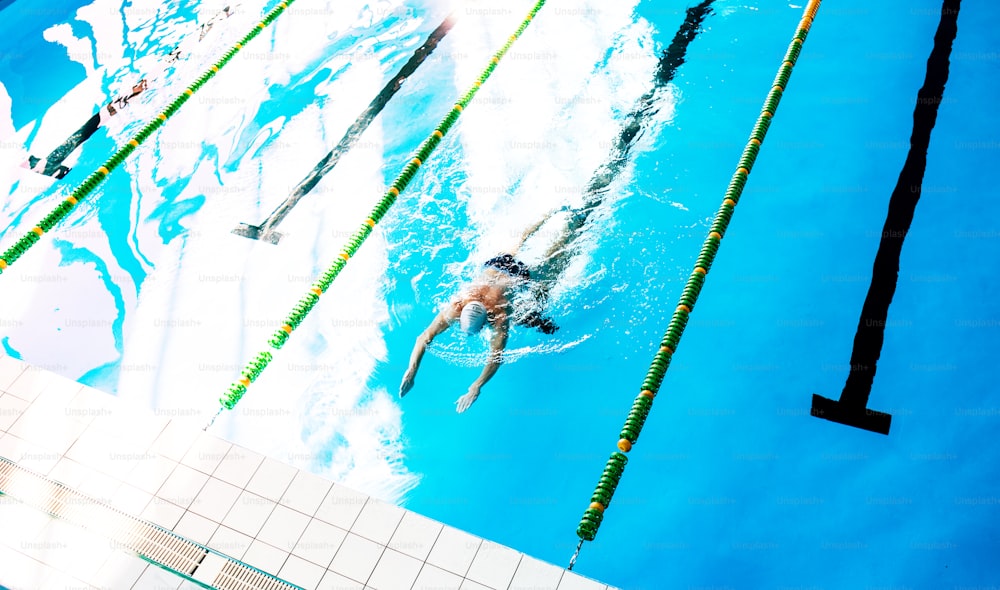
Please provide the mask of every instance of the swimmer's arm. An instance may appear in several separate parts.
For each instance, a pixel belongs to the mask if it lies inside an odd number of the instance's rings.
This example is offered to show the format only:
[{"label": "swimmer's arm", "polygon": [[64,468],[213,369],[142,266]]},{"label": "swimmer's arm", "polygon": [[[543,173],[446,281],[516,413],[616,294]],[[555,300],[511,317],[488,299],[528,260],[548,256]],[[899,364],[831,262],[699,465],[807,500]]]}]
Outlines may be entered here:
[{"label": "swimmer's arm", "polygon": [[132,94],[127,98],[132,98],[136,96],[142,92],[148,89],[148,82],[146,78],[144,78],[134,85],[132,89]]},{"label": "swimmer's arm", "polygon": [[415,376],[427,346],[431,343],[434,337],[446,330],[457,317],[455,306],[451,305],[446,310],[441,312],[430,325],[417,339],[411,355],[409,366],[400,387],[399,396],[403,397],[413,386]]},{"label": "swimmer's arm", "polygon": [[494,325],[495,333],[491,340],[491,350],[486,364],[480,376],[470,387],[468,392],[456,401],[457,412],[462,413],[472,405],[480,395],[481,389],[496,373],[502,363],[503,355],[506,346],[508,335],[508,322],[506,318]]},{"label": "swimmer's arm", "polygon": [[558,209],[554,209],[548,213],[540,220],[530,227],[525,230],[521,235],[516,246],[512,250],[512,254],[516,255],[527,240],[530,237],[543,225],[548,221],[557,210]]},{"label": "swimmer's arm", "polygon": [[508,337],[508,330],[506,324],[496,329],[495,335],[491,338],[491,349],[488,360],[479,378],[475,381],[473,385],[479,388],[486,384],[495,374],[502,363],[503,353],[505,349]]}]

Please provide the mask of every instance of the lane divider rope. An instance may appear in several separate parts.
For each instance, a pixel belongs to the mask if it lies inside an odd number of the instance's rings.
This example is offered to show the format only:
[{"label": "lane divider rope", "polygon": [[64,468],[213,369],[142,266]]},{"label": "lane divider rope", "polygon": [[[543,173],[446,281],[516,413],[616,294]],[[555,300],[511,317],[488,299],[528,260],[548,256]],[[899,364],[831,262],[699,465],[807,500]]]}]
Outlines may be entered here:
[{"label": "lane divider rope", "polygon": [[[287,316],[282,325],[267,342],[272,350],[279,350],[316,304],[351,258],[391,207],[458,118],[513,44],[521,35],[544,4],[546,0],[538,0],[517,29],[491,58],[489,64],[470,88],[456,103],[428,138],[424,141],[361,226],[350,238],[335,260],[320,276]],[[227,392],[220,400],[221,406],[205,428],[210,427],[223,410],[232,409],[271,361],[274,356],[268,349],[256,355],[242,370],[240,379],[231,384]]]},{"label": "lane divider rope", "polygon": [[617,443],[618,450],[611,454],[576,532],[580,540],[575,553],[570,560],[569,569],[574,565],[584,541],[593,541],[620,480],[628,459],[626,454],[632,449],[647,418],[653,402],[672,359],[723,238],[778,105],[820,4],[821,0],[810,0],[780,67],[726,192],[724,200],[718,211],[660,345],[626,420]]},{"label": "lane divider rope", "polygon": [[41,237],[68,216],[71,211],[97,188],[115,168],[122,164],[129,155],[180,109],[187,100],[222,69],[243,47],[269,25],[296,0],[283,0],[217,61],[188,87],[161,112],[78,186],[63,201],[28,232],[0,256],[0,275],[8,267],[18,260],[27,250],[40,241]]}]

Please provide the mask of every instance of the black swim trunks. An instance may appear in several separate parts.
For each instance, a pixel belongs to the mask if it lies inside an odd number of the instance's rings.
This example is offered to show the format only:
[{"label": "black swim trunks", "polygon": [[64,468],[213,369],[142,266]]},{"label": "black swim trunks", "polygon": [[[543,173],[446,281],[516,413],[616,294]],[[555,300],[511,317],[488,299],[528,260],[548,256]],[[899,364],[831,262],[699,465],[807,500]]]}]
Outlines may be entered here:
[{"label": "black swim trunks", "polygon": [[[530,273],[526,264],[517,260],[509,252],[492,258],[483,265],[494,268],[512,276],[520,277],[527,280],[531,278]],[[550,318],[543,317],[540,308],[530,310],[524,310],[520,313],[515,313],[516,321],[519,325],[536,328],[546,334],[553,334],[558,328]]]},{"label": "black swim trunks", "polygon": [[505,253],[492,258],[485,263],[484,266],[491,267],[504,272],[512,276],[517,276],[526,279],[530,279],[530,274],[527,265],[517,260],[510,253]]}]

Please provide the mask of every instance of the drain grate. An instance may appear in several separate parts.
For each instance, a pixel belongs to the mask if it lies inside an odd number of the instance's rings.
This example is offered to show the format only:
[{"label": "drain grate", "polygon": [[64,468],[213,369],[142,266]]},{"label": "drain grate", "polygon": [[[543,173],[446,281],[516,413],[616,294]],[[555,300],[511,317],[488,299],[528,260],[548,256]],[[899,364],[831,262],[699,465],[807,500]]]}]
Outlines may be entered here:
[{"label": "drain grate", "polygon": [[148,561],[212,588],[220,590],[301,590],[295,586],[201,545],[185,539],[156,525],[136,518],[20,466],[4,457],[0,457],[0,494],[8,495],[24,504],[108,538],[121,549],[135,553]]},{"label": "drain grate", "polygon": [[223,567],[213,582],[213,587],[222,590],[289,590],[295,588],[282,581],[256,571],[249,571],[245,568],[241,568],[239,563],[229,561]]}]

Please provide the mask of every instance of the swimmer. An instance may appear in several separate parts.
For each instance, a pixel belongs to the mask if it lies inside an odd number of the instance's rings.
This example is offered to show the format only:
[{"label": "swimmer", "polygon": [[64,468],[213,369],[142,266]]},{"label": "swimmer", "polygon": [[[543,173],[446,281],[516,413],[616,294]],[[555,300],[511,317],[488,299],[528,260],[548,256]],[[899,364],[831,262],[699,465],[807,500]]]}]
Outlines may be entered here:
[{"label": "swimmer", "polygon": [[[417,338],[408,367],[398,393],[402,398],[412,389],[417,371],[425,351],[434,338],[457,321],[462,332],[470,336],[479,333],[488,323],[493,333],[490,339],[490,353],[480,376],[470,387],[467,393],[456,400],[456,411],[463,413],[478,399],[482,388],[496,373],[503,360],[503,352],[506,346],[511,318],[520,325],[537,328],[545,334],[553,334],[558,328],[551,319],[543,317],[539,305],[529,310],[513,310],[510,299],[511,292],[517,287],[542,285],[541,293],[548,294],[544,285],[556,277],[533,276],[527,265],[515,257],[526,241],[559,210],[551,212],[521,235],[519,243],[511,251],[502,253],[485,262],[483,271],[467,289],[444,307],[426,330]],[[566,247],[573,235],[572,217],[566,232],[546,251],[541,269],[552,268],[548,263],[566,252]]]}]

